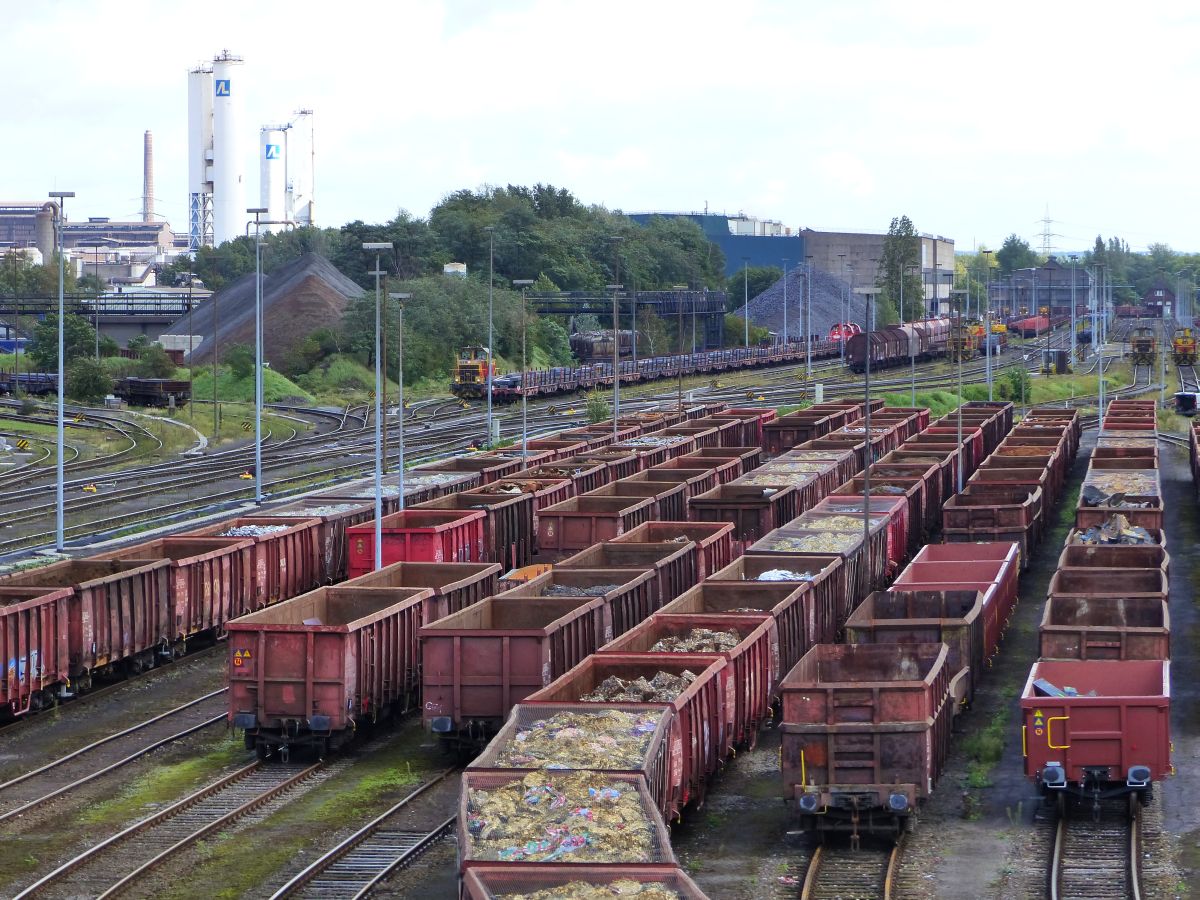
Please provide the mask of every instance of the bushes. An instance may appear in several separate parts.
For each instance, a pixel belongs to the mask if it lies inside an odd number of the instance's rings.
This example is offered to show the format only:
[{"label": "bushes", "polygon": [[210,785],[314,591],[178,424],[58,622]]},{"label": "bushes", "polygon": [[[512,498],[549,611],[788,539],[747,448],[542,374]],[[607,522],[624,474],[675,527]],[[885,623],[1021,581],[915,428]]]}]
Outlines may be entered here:
[{"label": "bushes", "polygon": [[87,403],[99,402],[111,391],[113,386],[111,378],[102,366],[90,358],[80,357],[70,363],[66,371],[65,393],[74,400]]}]

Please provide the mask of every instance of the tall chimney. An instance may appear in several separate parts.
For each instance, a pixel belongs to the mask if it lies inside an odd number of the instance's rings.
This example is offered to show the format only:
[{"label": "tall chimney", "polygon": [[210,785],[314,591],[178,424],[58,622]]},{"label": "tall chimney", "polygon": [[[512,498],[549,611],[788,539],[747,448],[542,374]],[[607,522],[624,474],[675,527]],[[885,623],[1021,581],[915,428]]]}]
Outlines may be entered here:
[{"label": "tall chimney", "polygon": [[152,132],[148,130],[144,132],[144,172],[142,218],[143,223],[151,223],[154,219],[154,179],[153,156],[153,143]]}]

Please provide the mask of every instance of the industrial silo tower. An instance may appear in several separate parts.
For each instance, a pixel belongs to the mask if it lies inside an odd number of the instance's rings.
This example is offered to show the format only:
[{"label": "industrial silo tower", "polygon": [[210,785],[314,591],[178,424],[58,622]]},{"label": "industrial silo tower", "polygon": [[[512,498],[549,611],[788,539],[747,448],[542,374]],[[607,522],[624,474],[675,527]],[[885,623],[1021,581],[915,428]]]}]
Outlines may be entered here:
[{"label": "industrial silo tower", "polygon": [[[278,125],[265,125],[260,130],[259,153],[260,175],[260,206],[269,210],[267,218],[276,223],[286,221],[300,226],[313,225],[313,172],[314,164],[313,117],[312,110],[300,109],[289,123]],[[272,225],[268,229],[277,230],[282,225]]]},{"label": "industrial silo tower", "polygon": [[201,66],[189,73],[189,168],[190,212],[189,249],[194,251],[203,245],[215,245],[231,240],[245,232],[245,179],[242,126],[242,111],[244,84],[240,80],[242,58],[223,52],[214,58],[211,67]]}]

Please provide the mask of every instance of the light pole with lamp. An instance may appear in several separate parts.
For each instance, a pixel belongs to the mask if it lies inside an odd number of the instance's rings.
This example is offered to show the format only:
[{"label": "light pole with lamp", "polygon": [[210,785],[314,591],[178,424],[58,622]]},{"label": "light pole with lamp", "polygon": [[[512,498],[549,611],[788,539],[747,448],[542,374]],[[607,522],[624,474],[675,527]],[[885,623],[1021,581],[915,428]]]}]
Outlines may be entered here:
[{"label": "light pole with lamp", "polygon": [[806,306],[804,318],[805,329],[804,336],[806,347],[806,380],[811,383],[812,375],[812,358],[811,354],[813,334],[811,320],[813,255],[806,255]]},{"label": "light pole with lamp", "polygon": [[[522,421],[521,442],[522,458],[527,457],[527,442],[528,438],[527,423],[527,355],[526,351],[527,319],[526,294],[528,287],[535,283],[533,279],[516,279],[511,283],[521,290],[521,317],[522,329],[521,352],[522,375],[521,386],[521,405]],[[619,346],[618,336],[619,320],[614,316],[614,345]],[[616,311],[616,302],[614,293],[614,315]]]},{"label": "light pole with lamp", "polygon": [[842,283],[840,287],[840,292],[842,296],[841,312],[842,316],[842,320],[839,324],[839,349],[843,366],[845,362],[845,349],[846,337],[844,327],[846,324],[846,302],[845,298],[846,288],[846,283],[845,279],[846,273],[845,253],[837,254],[840,261],[839,266],[839,272]]},{"label": "light pole with lamp", "polygon": [[610,284],[605,286],[606,290],[612,290],[612,302],[614,327],[613,340],[613,443],[617,443],[620,395],[619,385],[620,381],[619,320],[618,292],[622,288],[622,284]]},{"label": "light pole with lamp", "polygon": [[484,226],[489,238],[489,268],[488,301],[488,345],[486,359],[487,420],[486,425],[488,447],[492,446],[495,440],[493,418],[493,396],[494,342],[493,317],[494,303],[493,299],[494,289],[494,226]]},{"label": "light pole with lamp", "polygon": [[404,391],[403,354],[403,316],[405,301],[410,300],[413,294],[406,292],[388,292],[388,299],[397,301],[398,305],[398,464],[398,509],[403,510],[405,506],[405,443],[404,434],[405,414]]},{"label": "light pole with lamp", "polygon": [[677,344],[678,344],[676,361],[677,377],[677,408],[682,411],[683,407],[682,381],[683,365],[683,300],[684,292],[688,290],[688,285],[676,284],[672,286],[676,295],[677,311]]},{"label": "light pole with lamp", "polygon": [[1071,276],[1071,323],[1070,358],[1073,365],[1077,352],[1077,340],[1076,336],[1077,332],[1076,319],[1076,276],[1077,254],[1071,254],[1070,257],[1072,265]]},{"label": "light pole with lamp", "polygon": [[[382,408],[383,376],[381,353],[382,334],[380,280],[384,273],[381,267],[381,256],[384,251],[393,251],[393,242],[362,242],[362,250],[375,252],[375,267],[371,273],[375,279],[375,395],[374,399],[375,425],[375,455],[374,478],[375,500],[374,543],[374,570],[382,569],[382,521],[383,513],[382,498],[383,494],[382,481],[382,424],[383,412]],[[403,504],[403,494],[401,493],[398,503]]]},{"label": "light pole with lamp", "polygon": [[48,195],[59,202],[55,206],[55,219],[57,227],[59,275],[58,282],[58,336],[56,455],[56,519],[55,536],[56,550],[62,552],[64,548],[64,416],[65,394],[65,305],[64,294],[65,264],[64,257],[65,199],[75,197],[75,191],[51,191]]},{"label": "light pole with lamp", "polygon": [[744,290],[744,306],[743,310],[744,318],[744,344],[747,349],[749,348],[749,316],[750,318],[748,303],[748,268],[749,256],[743,256]]},{"label": "light pole with lamp", "polygon": [[[915,322],[908,320],[910,330],[908,334],[908,340],[910,352],[910,371],[911,405],[916,407],[915,372],[915,338],[916,334],[914,328]],[[904,302],[904,292],[905,280],[909,272],[920,267],[916,265],[902,265],[900,283],[900,315],[902,323],[906,318],[906,310]]]},{"label": "light pole with lamp", "polygon": [[988,388],[988,398],[989,402],[993,400],[993,381],[991,355],[993,335],[990,319],[990,284],[991,256],[993,251],[984,249],[982,252],[985,258],[984,323],[985,359],[986,380]]},{"label": "light pole with lamp", "polygon": [[785,351],[788,340],[788,309],[787,298],[788,276],[788,259],[783,257],[783,315],[782,319],[783,325],[783,341]]},{"label": "light pole with lamp", "polygon": [[[871,423],[871,407],[870,354],[868,341],[863,354],[865,367],[864,394],[864,426],[865,448],[863,472],[863,544],[866,556],[867,571],[871,572],[870,515],[870,469],[874,462],[873,453]],[[864,332],[869,335],[871,328],[873,294],[865,294]]]}]

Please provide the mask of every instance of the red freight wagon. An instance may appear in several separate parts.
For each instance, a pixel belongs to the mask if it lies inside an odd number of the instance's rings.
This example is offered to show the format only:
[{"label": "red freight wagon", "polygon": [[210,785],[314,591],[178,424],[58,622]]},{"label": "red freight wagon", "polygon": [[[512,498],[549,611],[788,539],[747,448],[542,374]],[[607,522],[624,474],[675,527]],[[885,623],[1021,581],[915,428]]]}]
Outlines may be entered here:
[{"label": "red freight wagon", "polygon": [[[988,561],[996,564],[996,576],[992,579],[999,587],[999,593],[1005,618],[1016,604],[1018,595],[1018,580],[1021,563],[1019,547],[1012,542],[982,542],[969,544],[929,544],[914,557],[914,562],[959,564]],[[949,584],[942,589],[951,589]]]},{"label": "red freight wagon", "polygon": [[672,812],[677,815],[690,801],[703,799],[708,780],[718,770],[727,750],[728,711],[725,702],[723,684],[726,662],[720,654],[597,654],[588,658],[564,675],[526,699],[527,704],[572,704],[586,702],[582,698],[594,691],[607,677],[616,676],[627,681],[642,677],[650,679],[660,672],[677,676],[688,670],[697,677],[673,701],[637,703],[633,705],[650,709],[668,706],[675,711],[670,737],[672,757],[679,759],[680,787]]},{"label": "red freight wagon", "polygon": [[118,664],[135,673],[155,666],[157,654],[169,644],[173,630],[170,604],[169,560],[68,560],[0,578],[0,587],[43,587],[47,593],[59,588],[68,588],[73,593],[67,605],[66,638],[72,687],[79,690],[90,689],[93,672]]},{"label": "red freight wagon", "polygon": [[551,454],[546,461],[553,463],[554,460],[566,458],[587,450],[590,446],[587,440],[576,438],[563,439],[561,434],[553,437],[528,440],[526,446],[530,452],[547,451]]},{"label": "red freight wagon", "polygon": [[[643,778],[661,813],[665,816],[671,815],[679,789],[679,759],[672,760],[670,734],[674,710],[666,706],[651,708],[610,702],[609,704],[517,705],[504,725],[484,750],[468,767],[468,771],[519,772],[595,769],[594,731],[582,723],[592,721],[601,734],[611,735],[615,718],[628,727],[621,736],[621,745],[605,758],[603,772],[619,772]],[[549,742],[526,741],[529,736],[552,735],[557,738]]]},{"label": "red freight wagon", "polygon": [[423,717],[426,726],[444,739],[469,745],[485,742],[498,728],[515,705],[594,652],[602,642],[606,621],[603,597],[514,597],[493,597],[423,627],[420,632]]},{"label": "red freight wagon", "polygon": [[[405,473],[404,482],[405,505],[410,505],[463,490],[476,489],[482,481],[478,472],[418,472],[410,470]],[[350,502],[370,504],[373,510],[375,494],[373,484],[360,483],[340,485],[325,492],[311,495],[308,502],[323,504],[336,504]],[[382,507],[386,516],[399,510],[399,488],[396,482],[383,484]]]},{"label": "red freight wagon", "polygon": [[[578,460],[602,464],[604,467],[595,486],[632,475],[643,468],[641,459],[633,450],[623,449],[604,448],[606,449],[589,451],[566,462],[573,462]],[[577,488],[577,493],[585,492]]]},{"label": "red freight wagon", "polygon": [[603,891],[616,896],[621,892],[616,882],[636,883],[652,890],[658,886],[670,896],[690,900],[707,900],[707,896],[678,866],[616,863],[591,866],[577,865],[565,866],[560,864],[538,865],[525,863],[518,866],[477,864],[469,868],[463,875],[463,888],[465,900],[490,900],[511,895],[535,893],[539,891],[563,891],[569,886],[581,883],[593,888],[600,897]]},{"label": "red freight wagon", "polygon": [[[447,510],[405,509],[382,519],[382,543],[383,565],[404,561],[441,562],[482,562],[484,543],[483,529],[485,513],[481,510]],[[350,552],[347,572],[352,578],[375,569],[374,521],[349,529]]]},{"label": "red freight wagon", "polygon": [[575,484],[569,477],[527,477],[523,470],[514,476],[494,482],[476,489],[473,493],[485,497],[511,496],[518,491],[529,494],[533,497],[533,530],[534,552],[537,552],[536,541],[540,510],[575,496]]},{"label": "red freight wagon", "polygon": [[689,501],[689,518],[695,521],[728,522],[734,525],[735,552],[740,553],[767,533],[794,518],[797,512],[795,491],[793,487],[776,488],[730,483],[716,488]]},{"label": "red freight wagon", "polygon": [[208,527],[188,532],[183,536],[245,537],[252,541],[256,589],[255,595],[243,611],[248,611],[299,595],[320,585],[324,573],[323,550],[320,542],[319,519],[262,516],[258,517],[241,517]]},{"label": "red freight wagon", "polygon": [[352,737],[358,723],[372,723],[397,708],[404,710],[419,697],[417,633],[421,625],[423,603],[431,593],[428,589],[325,587],[229,622],[229,705],[231,725],[244,731],[247,748],[254,747],[261,759],[277,751],[285,762],[291,746],[312,746],[320,754]]},{"label": "red freight wagon", "polygon": [[987,662],[985,650],[985,607],[983,595],[975,591],[894,591],[872,593],[850,616],[845,624],[846,642],[850,644],[882,644],[886,643],[927,644],[945,643],[949,650],[948,661],[952,675],[951,692],[958,702],[970,704]]},{"label": "red freight wagon", "polygon": [[253,544],[249,539],[172,536],[97,555],[95,559],[156,561],[165,559],[169,561],[172,640],[183,642],[192,636],[211,630],[221,631],[226,622],[252,608],[255,591]]},{"label": "red freight wagon", "polygon": [[1154,783],[1170,775],[1170,662],[1141,660],[1110,661],[1038,661],[1032,667],[1021,696],[1021,734],[1026,776],[1035,781],[1044,794],[1062,792],[1090,799],[1096,789],[1103,792],[1135,792],[1147,799]]},{"label": "red freight wagon", "polygon": [[414,467],[413,471],[417,474],[428,472],[464,472],[479,473],[482,483],[488,483],[512,474],[526,466],[526,460],[519,456],[505,457],[487,454],[475,454],[447,458],[427,463]]},{"label": "red freight wagon", "polygon": [[665,639],[687,639],[694,629],[705,629],[717,632],[734,632],[739,639],[736,647],[720,653],[728,663],[725,672],[725,703],[730,704],[733,726],[730,739],[735,746],[753,748],[757,742],[758,730],[769,717],[771,700],[780,672],[779,643],[773,619],[765,614],[672,615],[659,613],[603,646],[598,653],[602,658],[612,653],[651,653],[674,652],[654,649],[657,643]]},{"label": "red freight wagon", "polygon": [[1135,569],[1157,569],[1166,574],[1169,569],[1170,558],[1167,552],[1163,532],[1149,532],[1156,543],[1123,545],[1115,544],[1085,544],[1080,542],[1081,532],[1073,531],[1069,534],[1058,562],[1058,568]]},{"label": "red freight wagon", "polygon": [[671,457],[678,456],[682,452],[690,452],[695,449],[716,447],[721,446],[720,428],[711,424],[705,424],[706,419],[702,418],[681,425],[671,426],[654,433],[653,437],[681,437],[690,439],[691,445],[687,450],[674,452]]},{"label": "red freight wagon", "polygon": [[713,573],[727,566],[733,557],[733,525],[726,523],[692,522],[667,522],[651,521],[638,526],[613,539],[612,543],[685,543],[690,540],[696,543],[698,549],[694,558],[696,567],[694,583],[699,583]]},{"label": "red freight wagon", "polygon": [[554,568],[560,572],[573,569],[611,570],[644,570],[652,573],[656,597],[654,609],[674,599],[696,583],[696,561],[697,545],[691,540],[681,543],[649,543],[609,542],[594,545],[556,564]]},{"label": "red freight wagon", "polygon": [[627,531],[653,518],[654,499],[650,498],[589,495],[572,498],[543,510],[539,518],[539,547],[542,552],[558,553],[583,549],[597,543],[614,539]]},{"label": "red freight wagon", "polygon": [[483,549],[480,561],[500,563],[506,570],[529,565],[532,561],[535,540],[534,519],[534,501],[532,495],[522,492],[502,496],[472,492],[463,492],[431,500],[412,508],[435,510],[482,510],[486,513],[483,522]]},{"label": "red freight wagon", "polygon": [[364,574],[344,583],[345,587],[398,588],[430,588],[431,595],[423,602],[422,624],[427,624],[479,602],[497,592],[501,567],[493,563],[446,563],[400,562]]},{"label": "red freight wagon", "polygon": [[941,508],[944,540],[948,543],[967,543],[979,541],[1011,541],[1020,544],[1023,559],[1027,562],[1031,551],[1039,541],[1044,528],[1043,495],[1040,488],[1031,488],[1027,485],[990,484],[971,482],[958,494],[950,498]]},{"label": "red freight wagon", "polygon": [[778,417],[775,409],[731,408],[713,416],[713,420],[734,419],[741,419],[741,431],[737,444],[731,446],[754,447],[762,447],[764,426]]},{"label": "red freight wagon", "polygon": [[762,426],[762,447],[767,456],[776,456],[814,439],[822,437],[844,424],[844,420],[838,422],[838,417],[810,410],[801,410],[778,417]]},{"label": "red freight wagon", "polygon": [[602,601],[601,627],[597,634],[597,646],[606,643],[651,615],[658,607],[658,588],[651,570],[641,568],[605,569],[564,568],[557,566],[516,587],[497,595],[501,598],[581,597],[597,598]]},{"label": "red freight wagon", "polygon": [[986,658],[990,658],[996,651],[1013,606],[1013,600],[1002,590],[999,580],[1004,577],[1000,564],[990,561],[961,561],[953,563],[914,562],[897,578],[893,586],[895,590],[916,591],[962,591],[977,592],[983,595],[983,610],[981,618],[984,630],[984,649]]},{"label": "red freight wagon", "polygon": [[[777,621],[780,628],[794,628],[795,632],[784,637],[782,642],[791,647],[789,663],[794,664],[809,647],[816,643],[831,643],[837,640],[840,628],[840,616],[847,590],[846,571],[842,557],[835,555],[798,555],[791,557],[782,554],[762,555],[747,552],[734,560],[730,565],[709,577],[712,582],[724,581],[787,584],[800,588],[807,586],[812,596],[802,599],[806,607],[804,619],[781,619]],[[782,667],[781,676],[790,666]]]},{"label": "red freight wagon", "polygon": [[803,827],[826,831],[897,834],[920,803],[928,797],[943,768],[949,744],[954,705],[950,693],[949,649],[940,644],[820,645],[813,647],[782,682],[782,767],[785,799],[795,804]]},{"label": "red freight wagon", "polygon": [[1087,659],[1098,660],[1151,659],[1164,660],[1170,658],[1170,622],[1167,601],[1148,598],[1115,598],[1104,600],[1076,597],[1051,597],[1046,604],[1039,630],[1041,659]]},{"label": "red freight wagon", "polygon": [[2,586],[0,590],[0,645],[6,664],[6,677],[0,680],[0,714],[4,717],[17,716],[52,705],[58,692],[66,692],[71,677],[70,654],[68,639],[70,608],[74,593],[70,587],[55,588]]}]

